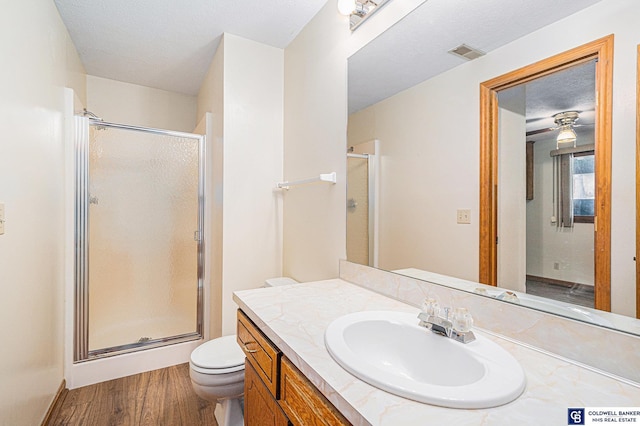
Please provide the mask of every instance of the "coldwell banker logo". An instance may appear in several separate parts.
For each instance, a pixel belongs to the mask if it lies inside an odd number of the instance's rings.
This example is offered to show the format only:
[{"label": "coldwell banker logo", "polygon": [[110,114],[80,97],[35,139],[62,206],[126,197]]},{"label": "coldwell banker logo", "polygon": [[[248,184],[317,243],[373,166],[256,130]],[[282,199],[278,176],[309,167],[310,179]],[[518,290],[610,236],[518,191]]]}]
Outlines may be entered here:
[{"label": "coldwell banker logo", "polygon": [[569,408],[568,411],[568,425],[585,425],[585,409],[583,408]]}]

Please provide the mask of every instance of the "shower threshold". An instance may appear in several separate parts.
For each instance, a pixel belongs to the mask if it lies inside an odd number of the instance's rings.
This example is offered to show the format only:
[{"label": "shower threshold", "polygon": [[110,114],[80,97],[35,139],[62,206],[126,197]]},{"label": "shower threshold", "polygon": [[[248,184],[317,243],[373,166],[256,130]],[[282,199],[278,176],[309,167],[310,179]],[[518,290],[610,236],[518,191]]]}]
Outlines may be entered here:
[{"label": "shower threshold", "polygon": [[89,361],[135,352],[167,346],[175,344],[199,340],[204,337],[199,333],[195,332],[181,335],[155,339],[141,338],[138,342],[105,348],[88,351],[88,359],[78,360],[74,361],[74,364],[83,363]]}]

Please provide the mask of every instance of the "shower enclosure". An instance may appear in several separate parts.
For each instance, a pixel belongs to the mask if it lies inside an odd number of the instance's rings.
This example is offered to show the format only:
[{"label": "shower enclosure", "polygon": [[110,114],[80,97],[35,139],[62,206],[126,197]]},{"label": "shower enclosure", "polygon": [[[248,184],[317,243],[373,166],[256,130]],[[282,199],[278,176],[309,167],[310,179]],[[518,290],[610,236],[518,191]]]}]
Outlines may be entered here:
[{"label": "shower enclosure", "polygon": [[377,266],[377,234],[377,211],[376,204],[378,197],[378,182],[377,175],[379,167],[377,160],[378,141],[374,140],[351,148],[347,154],[347,218],[346,227],[347,259],[352,262],[372,266]]},{"label": "shower enclosure", "polygon": [[74,362],[82,361],[201,338],[203,333],[203,286],[204,136],[192,134],[109,123],[87,117],[76,117],[75,159],[76,167],[75,251],[75,311]]}]

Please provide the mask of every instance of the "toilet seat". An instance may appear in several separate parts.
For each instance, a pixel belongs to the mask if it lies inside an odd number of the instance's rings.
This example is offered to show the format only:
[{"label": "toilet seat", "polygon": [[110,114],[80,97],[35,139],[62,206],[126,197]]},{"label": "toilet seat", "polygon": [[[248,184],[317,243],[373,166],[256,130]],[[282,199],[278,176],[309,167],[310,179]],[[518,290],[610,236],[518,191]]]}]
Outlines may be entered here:
[{"label": "toilet seat", "polygon": [[193,370],[203,374],[222,374],[240,371],[244,369],[245,356],[236,341],[236,335],[229,335],[211,340],[201,345],[191,353],[190,363]]},{"label": "toilet seat", "polygon": [[212,369],[202,368],[197,366],[190,362],[190,368],[194,371],[202,374],[213,375],[219,375],[231,373],[241,371],[245,369],[244,363],[238,366],[222,369]]}]

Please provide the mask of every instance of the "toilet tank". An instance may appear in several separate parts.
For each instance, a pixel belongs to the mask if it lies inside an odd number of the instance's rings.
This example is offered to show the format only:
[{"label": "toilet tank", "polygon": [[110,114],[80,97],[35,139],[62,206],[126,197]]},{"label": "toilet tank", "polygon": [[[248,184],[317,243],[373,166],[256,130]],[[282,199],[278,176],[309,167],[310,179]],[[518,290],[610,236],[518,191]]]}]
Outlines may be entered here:
[{"label": "toilet tank", "polygon": [[295,280],[291,278],[287,277],[276,277],[274,278],[270,278],[265,280],[264,288],[265,287],[272,287],[286,285],[296,284],[299,283]]}]

